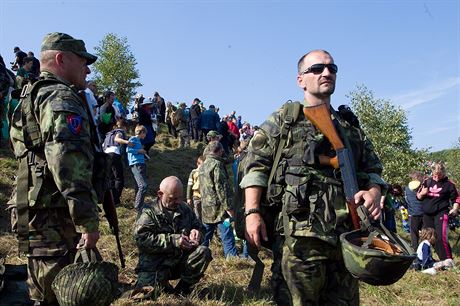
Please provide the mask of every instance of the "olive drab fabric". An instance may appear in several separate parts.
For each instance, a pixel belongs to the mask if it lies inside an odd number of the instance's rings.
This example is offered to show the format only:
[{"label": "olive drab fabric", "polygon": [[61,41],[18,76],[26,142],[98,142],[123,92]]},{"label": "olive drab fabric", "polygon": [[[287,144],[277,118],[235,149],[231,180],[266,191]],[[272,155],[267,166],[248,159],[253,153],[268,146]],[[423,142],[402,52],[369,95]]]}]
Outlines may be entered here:
[{"label": "olive drab fabric", "polygon": [[134,233],[134,238],[139,250],[139,261],[135,271],[138,273],[137,287],[152,285],[165,285],[168,280],[180,278],[189,284],[195,284],[203,275],[208,265],[212,258],[209,248],[202,246],[198,246],[195,250],[187,251],[182,250],[179,246],[179,240],[182,234],[188,235],[193,228],[203,233],[203,226],[189,206],[185,203],[181,203],[176,210],[170,211],[161,207],[161,204],[157,198],[149,207],[144,209],[136,222]]},{"label": "olive drab fabric", "polygon": [[232,195],[229,183],[229,177],[223,158],[212,154],[208,153],[205,160],[199,170],[199,177],[202,211],[202,223],[215,224],[223,221],[225,218],[224,216],[227,210],[233,210],[232,199]]},{"label": "olive drab fabric", "polygon": [[85,105],[77,94],[66,81],[48,72],[43,72],[40,81],[23,91],[21,99],[13,114],[10,132],[10,136],[14,152],[19,162],[18,174],[16,184],[16,197],[10,203],[17,208],[18,222],[18,237],[22,251],[38,256],[55,256],[63,253],[76,245],[77,233],[95,232],[98,228],[97,196],[92,184],[93,166],[95,151],[92,129]]},{"label": "olive drab fabric", "polygon": [[[291,295],[292,305],[316,304],[320,302],[327,303],[332,302],[326,297],[320,296],[318,288],[330,287],[338,304],[358,305],[359,301],[358,283],[347,270],[343,261],[338,235],[351,229],[340,173],[332,167],[319,164],[319,155],[334,157],[335,153],[329,141],[301,112],[289,131],[284,148],[281,153],[280,162],[274,165],[275,155],[280,144],[286,109],[282,107],[267,119],[250,141],[247,159],[247,171],[240,184],[243,189],[252,186],[267,187],[268,204],[281,207],[282,231],[285,240],[281,250],[273,250],[277,253],[282,253],[281,268]],[[374,184],[380,185],[383,190],[386,183],[380,178],[382,166],[369,141],[362,130],[352,126],[344,120],[331,108],[331,118],[337,129],[341,129],[346,141],[342,140],[353,154],[359,188],[366,191]],[[271,168],[276,167],[272,183],[268,185]],[[274,276],[274,280],[283,278]]]},{"label": "olive drab fabric", "polygon": [[[118,281],[118,268],[114,263],[100,261],[101,259],[99,254],[83,256],[82,252],[89,252],[90,250],[81,249],[77,255],[74,263],[66,266],[57,274],[52,283],[52,288],[56,296],[58,302],[60,306],[84,306],[88,305],[101,306],[105,306],[110,305],[116,293]],[[82,254],[83,262],[76,262],[80,259],[79,254]]]}]

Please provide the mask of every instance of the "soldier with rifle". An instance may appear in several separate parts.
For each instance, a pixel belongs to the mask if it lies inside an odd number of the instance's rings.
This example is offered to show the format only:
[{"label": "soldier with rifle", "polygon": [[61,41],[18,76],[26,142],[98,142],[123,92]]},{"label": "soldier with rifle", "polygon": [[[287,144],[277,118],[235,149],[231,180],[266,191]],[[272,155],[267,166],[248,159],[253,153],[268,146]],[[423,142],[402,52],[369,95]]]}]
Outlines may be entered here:
[{"label": "soldier with rifle", "polygon": [[82,239],[84,248],[94,248],[99,238],[99,220],[97,203],[102,201],[105,189],[101,184],[105,183],[98,155],[102,154],[94,125],[91,119],[91,112],[77,91],[86,89],[85,77],[91,72],[88,66],[95,62],[97,57],[87,52],[84,42],[63,33],[50,33],[44,37],[41,47],[41,72],[39,80],[33,84],[26,85],[21,92],[20,104],[13,115],[12,126],[10,133],[13,149],[19,164],[18,169],[15,194],[10,207],[17,220],[13,230],[17,233],[20,251],[28,255],[28,285],[30,297],[37,305],[57,305],[56,298],[51,288],[51,284],[57,273],[64,267],[73,262],[78,242]]},{"label": "soldier with rifle", "polygon": [[[297,85],[304,91],[303,111],[294,116],[286,115],[288,107],[284,106],[269,117],[260,127],[259,131],[249,143],[247,172],[239,185],[245,189],[246,238],[253,246],[260,247],[262,241],[268,239],[266,223],[261,212],[261,204],[278,208],[277,223],[274,227],[276,237],[281,237],[282,243],[276,244],[274,252],[282,254],[282,258],[276,257],[272,268],[273,274],[274,298],[278,305],[359,305],[359,283],[346,269],[342,257],[339,235],[357,226],[356,204],[364,204],[373,220],[380,217],[380,196],[385,184],[381,178],[382,166],[370,142],[358,126],[354,126],[342,118],[330,105],[338,69],[329,53],[322,50],[314,50],[302,56],[298,63]],[[276,280],[283,281],[283,276],[287,284],[287,291],[277,291]],[[281,130],[288,125],[290,130],[286,134]],[[351,186],[346,183],[357,177]],[[284,150],[277,150],[278,146],[284,146]],[[271,174],[272,166],[277,169]]]}]

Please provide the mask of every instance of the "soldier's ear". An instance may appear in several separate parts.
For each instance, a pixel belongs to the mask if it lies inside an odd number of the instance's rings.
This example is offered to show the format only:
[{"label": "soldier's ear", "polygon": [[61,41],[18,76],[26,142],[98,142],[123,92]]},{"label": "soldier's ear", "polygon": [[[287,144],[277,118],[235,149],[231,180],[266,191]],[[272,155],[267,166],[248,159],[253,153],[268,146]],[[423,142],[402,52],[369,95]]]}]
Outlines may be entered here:
[{"label": "soldier's ear", "polygon": [[157,192],[157,196],[160,197],[162,197],[163,193],[161,190],[158,190]]}]

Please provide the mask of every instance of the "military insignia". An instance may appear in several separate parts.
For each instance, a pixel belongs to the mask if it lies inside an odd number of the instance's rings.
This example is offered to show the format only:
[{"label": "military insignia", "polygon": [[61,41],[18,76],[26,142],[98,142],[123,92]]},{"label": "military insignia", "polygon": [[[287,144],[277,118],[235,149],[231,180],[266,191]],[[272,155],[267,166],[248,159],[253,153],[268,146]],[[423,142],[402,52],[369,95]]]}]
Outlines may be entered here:
[{"label": "military insignia", "polygon": [[82,117],[78,115],[67,115],[66,119],[67,123],[68,126],[73,135],[79,135],[80,132],[82,128]]}]

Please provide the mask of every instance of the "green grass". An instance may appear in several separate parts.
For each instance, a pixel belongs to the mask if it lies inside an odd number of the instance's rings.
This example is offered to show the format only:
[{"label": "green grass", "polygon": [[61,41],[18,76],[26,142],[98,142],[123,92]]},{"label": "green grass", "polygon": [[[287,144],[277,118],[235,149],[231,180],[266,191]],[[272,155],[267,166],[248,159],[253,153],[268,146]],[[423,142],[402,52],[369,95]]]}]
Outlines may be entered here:
[{"label": "green grass", "polygon": [[[216,238],[211,243],[213,259],[198,289],[206,287],[210,292],[208,299],[199,298],[196,292],[186,299],[180,299],[176,297],[163,294],[154,301],[146,301],[140,302],[122,298],[114,301],[112,305],[240,305],[274,305],[271,299],[272,294],[269,285],[271,258],[269,252],[262,252],[261,256],[265,264],[265,270],[260,292],[249,292],[246,288],[252,272],[252,262],[240,259],[227,261],[223,258],[221,245]],[[370,306],[381,305],[460,305],[460,271],[457,264],[456,269],[439,273],[435,276],[426,275],[415,271],[408,271],[404,277],[395,284],[388,286],[376,287],[361,283],[360,298],[361,304]],[[153,199],[160,182],[165,177],[169,175],[176,175],[186,184],[189,173],[195,166],[195,159],[202,151],[202,145],[193,145],[191,149],[175,150],[178,140],[166,135],[163,131],[157,139],[157,143],[151,152],[151,159],[148,163],[149,188],[147,197],[147,201]],[[121,233],[121,240],[126,260],[126,268],[120,269],[119,278],[123,290],[127,290],[132,287],[136,279],[135,269],[138,258],[138,252],[132,237],[136,214],[133,208],[134,192],[134,182],[128,169],[125,173],[126,185],[122,198],[122,206],[117,208]],[[9,223],[8,218],[4,210],[11,191],[16,164],[11,153],[5,146],[0,151],[0,208],[3,224]],[[103,218],[100,229],[102,234],[98,246],[105,260],[113,262],[119,265],[117,250],[114,237],[110,233],[107,223]],[[0,255],[7,256],[7,263],[18,264],[25,263],[25,257],[18,257],[16,241],[12,234],[3,231],[0,235]],[[456,259],[460,254],[460,245],[454,246],[458,233],[450,232],[450,240]],[[408,239],[407,234],[401,233],[404,238]]]}]

